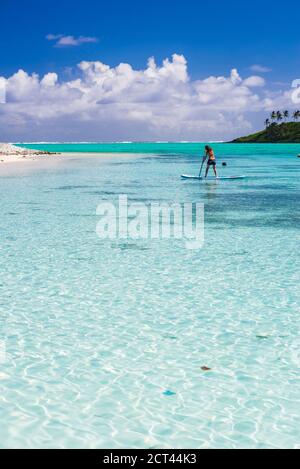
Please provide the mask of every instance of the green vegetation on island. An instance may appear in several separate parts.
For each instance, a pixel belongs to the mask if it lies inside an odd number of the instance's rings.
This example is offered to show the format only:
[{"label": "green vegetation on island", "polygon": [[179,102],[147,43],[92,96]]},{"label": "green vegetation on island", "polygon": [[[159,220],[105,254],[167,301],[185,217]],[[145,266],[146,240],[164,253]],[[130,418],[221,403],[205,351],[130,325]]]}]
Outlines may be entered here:
[{"label": "green vegetation on island", "polygon": [[[294,120],[293,122],[286,122],[290,116],[289,111],[273,111],[270,116],[270,118],[265,119],[265,130],[243,137],[237,138],[230,143],[300,143],[300,122],[296,122],[300,117],[300,111],[295,111],[291,114]],[[281,122],[284,118],[285,122]]]}]

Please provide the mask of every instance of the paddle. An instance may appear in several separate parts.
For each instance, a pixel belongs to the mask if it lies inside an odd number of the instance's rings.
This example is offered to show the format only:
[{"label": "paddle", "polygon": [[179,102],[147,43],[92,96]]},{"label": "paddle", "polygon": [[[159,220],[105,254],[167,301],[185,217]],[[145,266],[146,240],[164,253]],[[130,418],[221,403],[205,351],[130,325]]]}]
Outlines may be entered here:
[{"label": "paddle", "polygon": [[203,156],[201,168],[199,173],[199,177],[200,179],[201,175],[204,163],[206,157],[204,156]]}]

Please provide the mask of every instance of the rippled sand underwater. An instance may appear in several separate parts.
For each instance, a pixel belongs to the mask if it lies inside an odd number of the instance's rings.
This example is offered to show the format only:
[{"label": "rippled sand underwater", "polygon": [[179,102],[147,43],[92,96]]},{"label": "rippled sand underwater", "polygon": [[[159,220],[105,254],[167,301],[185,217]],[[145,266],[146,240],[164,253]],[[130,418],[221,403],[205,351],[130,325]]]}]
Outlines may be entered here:
[{"label": "rippled sand underwater", "polygon": [[[198,164],[195,154],[166,154],[116,158],[104,161],[94,156],[67,158],[54,166],[32,165],[14,173],[0,174],[1,217],[0,336],[2,347],[0,370],[0,447],[127,448],[287,448],[300,446],[299,253],[299,161],[294,155],[300,152],[300,146],[284,146],[262,145],[240,150],[241,146],[218,146],[227,167],[222,169],[222,174],[246,174],[248,179],[233,182],[205,183],[180,180],[179,174],[197,172]],[[187,250],[182,240],[100,240],[96,235],[96,206],[103,200],[116,200],[121,192],[133,201],[205,202],[205,246],[199,250]]]}]

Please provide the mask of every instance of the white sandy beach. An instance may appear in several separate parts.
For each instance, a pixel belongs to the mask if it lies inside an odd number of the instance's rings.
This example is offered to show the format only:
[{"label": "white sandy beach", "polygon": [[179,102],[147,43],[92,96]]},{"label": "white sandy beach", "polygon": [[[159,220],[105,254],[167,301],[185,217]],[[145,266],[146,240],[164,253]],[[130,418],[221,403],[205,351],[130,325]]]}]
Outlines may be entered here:
[{"label": "white sandy beach", "polygon": [[13,163],[22,161],[22,162],[30,160],[31,161],[36,159],[39,157],[45,157],[45,155],[52,155],[48,152],[19,147],[12,144],[4,143],[0,143],[0,163]]}]

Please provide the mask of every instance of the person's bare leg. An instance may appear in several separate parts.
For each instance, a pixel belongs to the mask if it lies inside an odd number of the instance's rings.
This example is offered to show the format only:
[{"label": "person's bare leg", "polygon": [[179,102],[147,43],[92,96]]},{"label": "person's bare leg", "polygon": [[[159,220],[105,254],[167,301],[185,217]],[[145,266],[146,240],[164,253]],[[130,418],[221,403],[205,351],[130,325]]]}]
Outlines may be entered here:
[{"label": "person's bare leg", "polygon": [[207,165],[206,170],[205,177],[206,179],[209,169],[209,165]]},{"label": "person's bare leg", "polygon": [[213,168],[215,176],[218,177],[216,169],[216,167],[214,164]]}]

